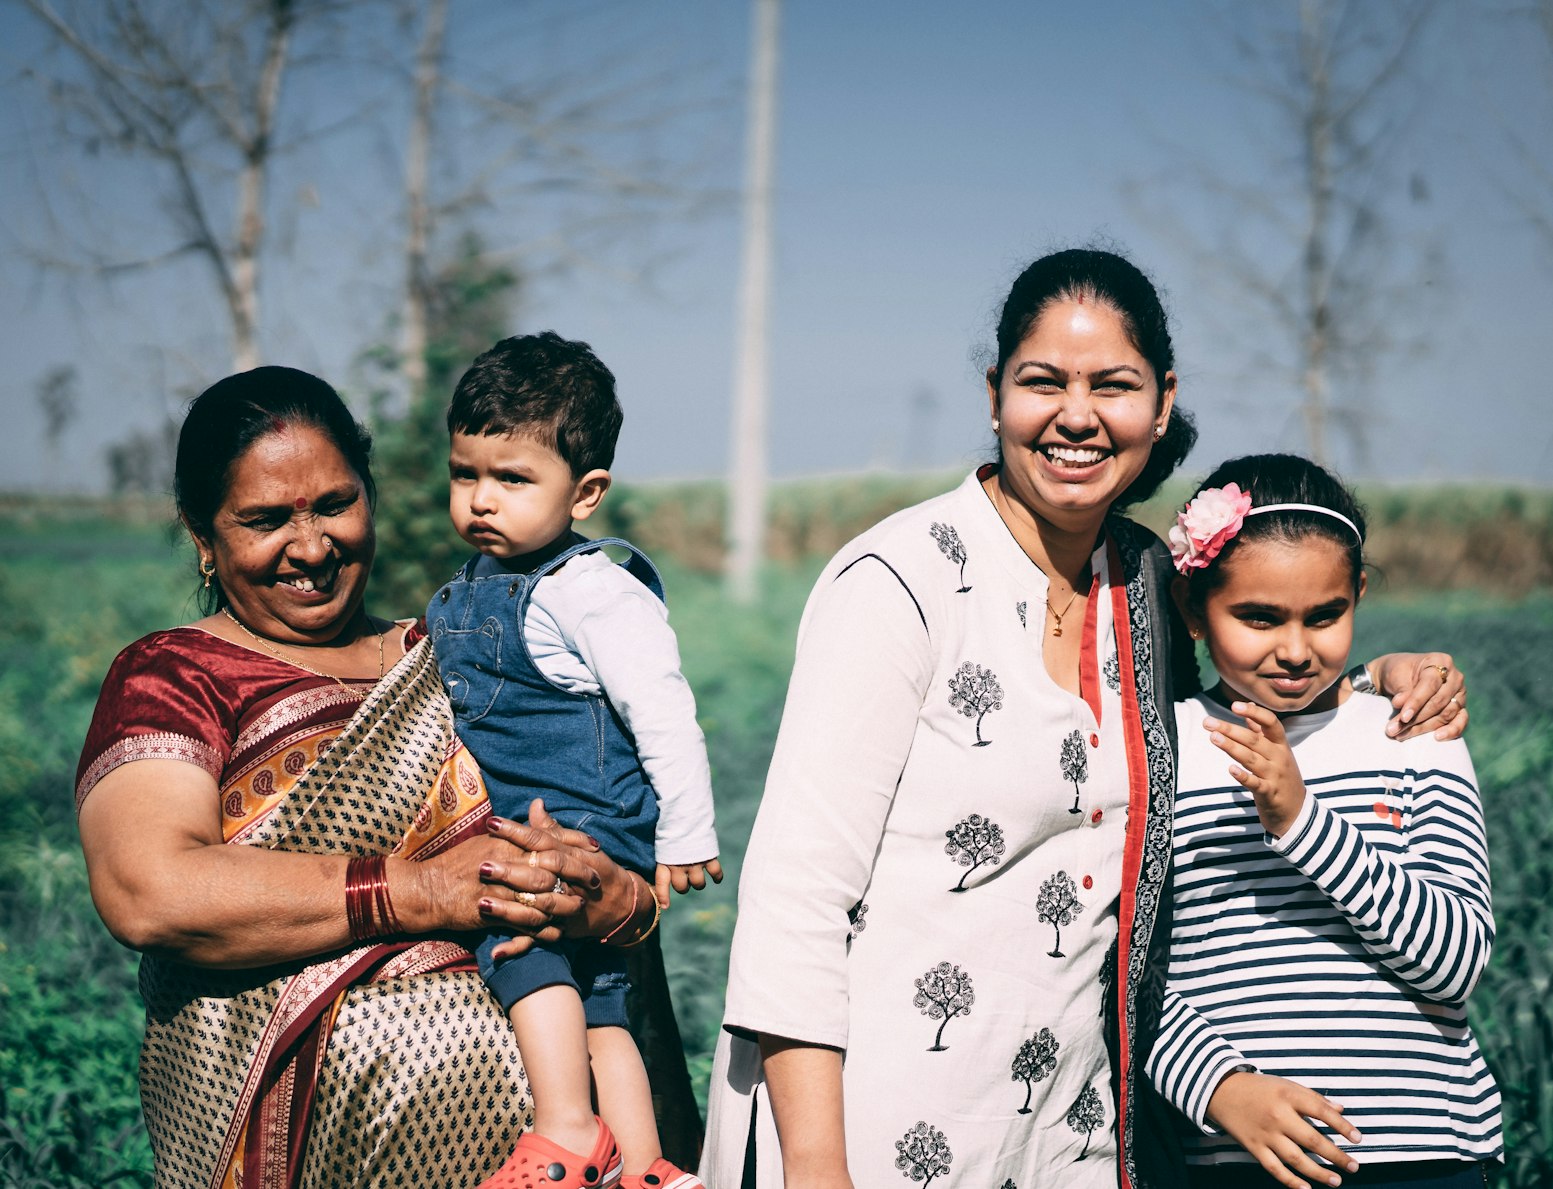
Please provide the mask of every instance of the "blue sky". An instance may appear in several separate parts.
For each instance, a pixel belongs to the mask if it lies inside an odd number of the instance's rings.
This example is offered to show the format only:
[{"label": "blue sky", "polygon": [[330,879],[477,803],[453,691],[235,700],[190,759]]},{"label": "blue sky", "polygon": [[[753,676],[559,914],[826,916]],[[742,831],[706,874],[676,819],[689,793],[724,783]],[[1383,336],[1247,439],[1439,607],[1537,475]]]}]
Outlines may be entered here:
[{"label": "blue sky", "polygon": [[[965,3],[787,0],[782,17],[770,447],[775,474],[969,466],[989,445],[979,368],[1001,295],[1022,264],[1041,251],[1103,237],[1127,252],[1166,289],[1175,324],[1183,403],[1197,412],[1203,440],[1186,469],[1200,474],[1230,453],[1302,446],[1291,378],[1264,358],[1279,339],[1181,229],[1206,241],[1243,219],[1256,254],[1275,264],[1285,252],[1233,204],[1198,184],[1204,171],[1275,198],[1288,190],[1290,147],[1230,74],[1245,69],[1228,44],[1265,5]],[[1367,425],[1367,453],[1341,446],[1336,461],[1355,478],[1546,482],[1553,473],[1553,408],[1543,391],[1553,314],[1553,250],[1516,205],[1527,166],[1510,148],[1512,134],[1553,155],[1553,54],[1509,8],[1478,1],[1440,9],[1419,45],[1398,133],[1385,139],[1390,185],[1376,194],[1407,254],[1439,257],[1428,285],[1404,278],[1385,296],[1383,325],[1398,348],[1368,352],[1368,372],[1343,392]],[[228,348],[212,290],[190,268],[99,284],[37,272],[26,255],[52,243],[46,217],[69,178],[92,191],[94,226],[155,241],[155,191],[148,171],[60,149],[47,112],[18,73],[37,58],[35,37],[10,5],[0,15],[10,126],[0,137],[1,338],[10,364],[0,384],[10,430],[0,438],[0,488],[103,489],[102,448],[226,370]],[[526,293],[514,330],[549,328],[590,341],[618,375],[627,420],[615,471],[623,480],[720,474],[725,466],[739,223],[730,209],[650,233],[667,260],[646,286],[616,276],[641,256],[627,244],[577,275],[540,280]],[[395,282],[394,132],[387,124],[326,139],[290,160],[278,177],[264,301],[266,361],[309,367],[349,390],[355,355],[380,334]],[[461,0],[460,52],[522,70],[529,50],[550,63],[661,62],[678,75],[673,94],[706,102],[701,115],[656,133],[695,141],[669,147],[707,162],[702,182],[731,189],[740,179],[748,8],[732,0],[600,8],[613,58],[601,59],[597,37],[550,35],[507,52],[518,31],[500,6]],[[54,460],[45,451],[34,386],[47,369],[69,362],[81,371],[83,409]],[[498,208],[480,216],[494,248],[519,240],[530,211]],[[330,81],[332,102],[368,85],[345,69]]]}]

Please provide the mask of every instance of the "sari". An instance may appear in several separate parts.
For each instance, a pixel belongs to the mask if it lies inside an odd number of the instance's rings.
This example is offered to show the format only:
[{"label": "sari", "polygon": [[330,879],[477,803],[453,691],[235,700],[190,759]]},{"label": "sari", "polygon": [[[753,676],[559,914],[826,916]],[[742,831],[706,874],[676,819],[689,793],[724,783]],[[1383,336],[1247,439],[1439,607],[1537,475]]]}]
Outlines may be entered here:
[{"label": "sari", "polygon": [[[475,972],[467,938],[450,935],[376,941],[283,967],[233,971],[208,969],[147,954],[139,980],[148,1015],[140,1066],[141,1101],[156,1160],[156,1184],[231,1189],[343,1186],[469,1186],[496,1171],[532,1118],[532,1099],[511,1027]],[[388,855],[417,861],[436,855],[483,830],[489,811],[478,769],[460,743],[428,640],[421,640],[376,684],[298,678],[297,671],[195,629],[183,627],[131,645],[110,673],[83,759],[77,802],[116,764],[139,758],[179,758],[218,773],[224,842],[323,855]],[[643,991],[632,1019],[672,1045],[666,1090],[673,1142],[682,1146],[688,1083],[656,947],[644,946]],[[649,1051],[661,1076],[665,1046],[658,1042]],[[234,695],[234,669],[248,682]]]}]

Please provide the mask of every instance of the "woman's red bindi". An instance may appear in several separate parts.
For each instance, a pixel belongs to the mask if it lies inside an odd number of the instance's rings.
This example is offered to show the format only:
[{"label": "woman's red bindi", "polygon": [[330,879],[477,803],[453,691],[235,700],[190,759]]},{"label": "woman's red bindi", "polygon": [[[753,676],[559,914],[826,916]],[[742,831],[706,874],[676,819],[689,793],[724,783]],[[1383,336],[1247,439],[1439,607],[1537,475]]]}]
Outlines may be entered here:
[{"label": "woman's red bindi", "polygon": [[296,509],[302,509],[306,507],[307,502],[304,497],[297,497],[293,504]]}]

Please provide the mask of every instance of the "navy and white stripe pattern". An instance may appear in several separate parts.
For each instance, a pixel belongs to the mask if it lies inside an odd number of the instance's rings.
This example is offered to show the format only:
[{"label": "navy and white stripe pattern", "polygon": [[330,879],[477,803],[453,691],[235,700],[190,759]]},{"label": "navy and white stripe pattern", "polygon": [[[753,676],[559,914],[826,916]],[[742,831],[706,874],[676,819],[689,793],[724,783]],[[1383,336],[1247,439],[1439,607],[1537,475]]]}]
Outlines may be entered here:
[{"label": "navy and white stripe pattern", "polygon": [[1499,1095],[1466,1020],[1465,1001],[1487,962],[1494,936],[1484,824],[1473,769],[1464,744],[1427,738],[1397,744],[1382,733],[1390,705],[1381,698],[1356,695],[1335,711],[1284,720],[1309,795],[1295,824],[1278,840],[1264,834],[1251,795],[1228,776],[1228,758],[1206,741],[1205,715],[1239,721],[1203,696],[1178,705],[1182,778],[1176,806],[1174,925],[1164,1019],[1147,1069],[1156,1086],[1200,1129],[1185,1136],[1189,1161],[1199,1164],[1252,1159],[1204,1119],[1209,1099],[1223,1076],[1239,1062],[1299,1082],[1338,1102],[1365,1138],[1353,1149],[1360,1160],[1491,1159],[1502,1151]]}]

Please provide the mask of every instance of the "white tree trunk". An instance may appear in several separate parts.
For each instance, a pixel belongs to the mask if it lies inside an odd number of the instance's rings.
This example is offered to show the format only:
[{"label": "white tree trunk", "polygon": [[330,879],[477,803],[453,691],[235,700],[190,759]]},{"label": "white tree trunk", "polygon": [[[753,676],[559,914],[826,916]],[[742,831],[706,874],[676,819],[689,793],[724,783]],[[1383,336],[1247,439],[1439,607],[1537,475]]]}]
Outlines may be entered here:
[{"label": "white tree trunk", "polygon": [[771,219],[780,0],[756,0],[749,99],[743,243],[736,343],[733,417],[729,481],[727,579],[729,591],[737,601],[748,603],[755,597],[759,566],[763,556],[767,494],[767,429],[768,343],[772,226]]},{"label": "white tree trunk", "polygon": [[437,92],[441,84],[441,66],[449,0],[430,0],[416,55],[412,117],[408,140],[405,175],[407,216],[406,249],[406,274],[401,343],[401,365],[409,403],[422,397],[427,378],[426,357],[429,318],[428,303],[430,286],[428,261],[432,216],[428,194],[430,149]]},{"label": "white tree trunk", "polygon": [[1304,395],[1302,411],[1310,458],[1321,466],[1327,463],[1328,352],[1330,328],[1331,251],[1329,243],[1335,182],[1333,155],[1334,116],[1328,55],[1331,35],[1323,28],[1323,15],[1318,0],[1302,0],[1300,11],[1300,63],[1307,100],[1304,116],[1305,162],[1309,207],[1302,263],[1304,298],[1301,373]]},{"label": "white tree trunk", "polygon": [[244,147],[244,159],[239,178],[237,236],[233,247],[228,296],[233,333],[234,371],[244,371],[260,365],[258,336],[260,320],[259,301],[260,253],[265,229],[264,202],[268,170],[272,156],[275,122],[290,41],[292,17],[290,0],[273,0],[263,63],[254,96],[253,127],[251,137]]}]

